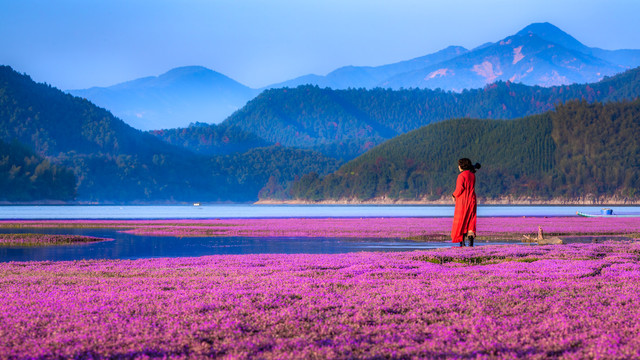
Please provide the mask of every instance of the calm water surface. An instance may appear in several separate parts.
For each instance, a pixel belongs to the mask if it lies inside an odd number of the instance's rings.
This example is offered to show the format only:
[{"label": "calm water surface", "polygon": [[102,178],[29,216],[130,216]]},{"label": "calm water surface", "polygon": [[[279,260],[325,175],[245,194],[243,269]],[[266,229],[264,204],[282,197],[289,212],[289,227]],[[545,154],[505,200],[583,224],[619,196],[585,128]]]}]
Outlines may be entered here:
[{"label": "calm water surface", "polygon": [[[169,219],[240,218],[322,217],[446,217],[453,216],[454,206],[395,206],[372,205],[368,206],[356,205],[264,205],[240,204],[194,206],[190,205],[174,206],[10,206],[0,206],[0,219]],[[600,213],[601,206],[480,206],[478,208],[478,216],[576,216],[577,211],[596,214]],[[615,214],[632,213],[640,213],[640,206],[612,207]]]},{"label": "calm water surface", "polygon": [[284,238],[232,237],[169,237],[143,236],[121,233],[113,229],[0,229],[0,233],[27,233],[72,234],[114,239],[113,240],[85,244],[35,247],[0,247],[0,262],[17,261],[61,261],[91,259],[130,259],[168,257],[190,257],[208,255],[237,254],[266,254],[271,253],[292,254],[301,253],[316,254],[321,253],[325,254],[367,251],[407,251],[429,249],[453,246],[449,242],[425,243],[396,239],[313,238],[298,237]]},{"label": "calm water surface", "polygon": [[[94,243],[74,245],[31,247],[0,247],[0,262],[15,261],[52,261],[94,259],[130,259],[164,257],[185,257],[222,254],[301,253],[340,253],[364,251],[405,251],[429,249],[452,246],[450,242],[424,243],[398,239],[309,238],[302,237],[282,238],[236,237],[199,237],[191,238],[142,236],[120,233],[113,229],[0,229],[1,233],[36,232],[54,234],[74,234],[108,238],[113,240]],[[454,206],[403,206],[275,205],[234,205],[172,206],[0,206],[0,219],[7,220],[28,219],[32,220],[45,219],[174,219],[328,217],[452,217]],[[478,216],[576,216],[576,211],[599,214],[601,206],[478,206]],[[640,213],[640,207],[613,207],[615,214]]]}]

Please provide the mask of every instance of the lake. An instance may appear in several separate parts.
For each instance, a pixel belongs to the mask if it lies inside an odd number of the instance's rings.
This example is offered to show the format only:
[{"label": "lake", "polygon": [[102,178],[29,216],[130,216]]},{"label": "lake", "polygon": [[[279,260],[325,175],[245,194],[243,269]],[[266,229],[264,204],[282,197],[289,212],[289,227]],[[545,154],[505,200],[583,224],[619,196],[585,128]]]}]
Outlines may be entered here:
[{"label": "lake", "polygon": [[[446,217],[453,216],[454,207],[446,205],[435,206],[419,205],[265,205],[243,204],[215,204],[202,206],[182,205],[152,206],[115,206],[93,205],[63,206],[0,206],[0,219],[10,220],[27,219],[192,219],[217,218],[258,218],[281,217]],[[523,206],[479,205],[478,216],[575,216],[577,211],[598,214],[603,206]],[[613,206],[614,213],[640,213],[640,206]]]},{"label": "lake", "polygon": [[[0,262],[15,261],[52,261],[94,259],[130,259],[164,257],[183,257],[224,254],[299,253],[339,253],[363,251],[405,251],[431,249],[452,246],[451,242],[420,242],[398,239],[312,238],[304,237],[169,237],[143,236],[121,233],[113,229],[1,229],[2,233],[35,232],[53,234],[73,234],[115,239],[111,241],[84,244],[34,247],[0,247]],[[452,217],[454,206],[312,205],[278,205],[222,204],[224,205],[179,206],[0,206],[0,219],[6,220],[71,219],[185,219],[230,218],[347,217]],[[478,206],[479,217],[530,216],[575,216],[576,211],[599,213],[602,206]],[[612,207],[617,214],[630,213],[640,213],[640,207],[635,206],[627,207]]]},{"label": "lake", "polygon": [[[452,246],[451,242],[418,242],[400,239],[317,238],[301,237],[272,237],[268,238],[254,237],[173,237],[143,236],[121,233],[113,229],[0,229],[0,233],[27,233],[70,234],[109,238],[115,240],[81,244],[29,247],[0,247],[0,262],[17,261],[63,261],[97,259],[131,259],[169,257],[191,257],[209,255],[238,254],[264,254],[277,253],[294,254],[298,253],[317,254],[327,254],[366,251],[406,251],[432,249]],[[483,246],[489,243],[478,243]]]}]

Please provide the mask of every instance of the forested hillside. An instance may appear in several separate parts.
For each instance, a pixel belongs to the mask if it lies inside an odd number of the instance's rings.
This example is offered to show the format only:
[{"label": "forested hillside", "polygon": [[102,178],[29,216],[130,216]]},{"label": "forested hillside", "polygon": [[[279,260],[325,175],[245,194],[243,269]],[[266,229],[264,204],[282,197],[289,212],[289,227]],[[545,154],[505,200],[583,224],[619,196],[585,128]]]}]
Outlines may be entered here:
[{"label": "forested hillside", "polygon": [[432,123],[453,118],[464,118],[511,119],[545,112],[554,108],[557,104],[576,99],[584,99],[589,102],[606,102],[627,99],[631,100],[640,96],[640,67],[593,84],[564,86],[545,88],[511,83],[499,82],[478,90],[466,90],[460,93],[413,89],[395,91],[384,89],[367,90],[363,89],[333,90],[310,86],[267,90],[223,122],[225,126],[233,127],[258,135],[267,141],[284,145],[318,150],[330,156],[345,159],[350,159],[393,137]]},{"label": "forested hillside", "polygon": [[[77,201],[115,202],[236,201],[254,201],[258,199],[258,191],[267,184],[271,175],[279,173],[280,186],[284,187],[297,176],[312,171],[327,173],[337,168],[337,161],[309,151],[294,149],[286,151],[272,148],[258,148],[247,154],[238,153],[225,157],[196,154],[184,148],[168,144],[152,135],[133,129],[107,111],[98,107],[83,99],[71,96],[45,84],[37,84],[26,75],[20,74],[3,65],[0,69],[0,139],[6,142],[19,141],[53,164],[71,169],[77,178]],[[291,156],[295,161],[288,162],[286,156]]]},{"label": "forested hillside", "polygon": [[313,174],[304,175],[292,188],[292,197],[304,200],[367,200],[385,198],[393,200],[432,200],[447,199],[454,188],[457,171],[457,158],[468,157],[483,164],[477,175],[477,193],[484,200],[508,198],[513,199],[523,198],[541,200],[611,198],[640,200],[640,179],[637,175],[640,163],[640,100],[629,102],[589,104],[585,101],[574,101],[558,107],[555,111],[514,120],[488,120],[456,119],[433,124],[394,138],[341,167],[337,172],[324,177]]},{"label": "forested hillside", "polygon": [[242,130],[236,127],[220,125],[210,125],[202,123],[195,123],[185,128],[181,128],[149,131],[151,134],[168,143],[177,146],[183,147],[197,153],[206,155],[221,154],[227,154],[245,152],[253,148],[264,147],[272,144],[256,135]]},{"label": "forested hillside", "polygon": [[72,171],[60,166],[53,165],[47,160],[35,154],[25,146],[16,142],[6,143],[0,140],[0,201],[22,201],[45,200],[71,200],[75,197],[76,179]]},{"label": "forested hillside", "polygon": [[226,169],[229,182],[235,185],[227,196],[231,199],[257,200],[258,198],[281,199],[289,198],[291,183],[305,174],[312,173],[328,174],[338,169],[341,163],[335,159],[327,157],[313,151],[289,148],[275,145],[270,147],[253,149],[243,153],[214,157],[212,160],[215,168]]},{"label": "forested hillside", "polygon": [[0,67],[0,139],[7,141],[16,140],[32,148],[41,156],[47,156],[53,163],[72,168],[78,180],[78,199],[92,201],[154,200],[166,198],[185,199],[203,193],[208,197],[217,195],[217,190],[209,184],[219,181],[220,176],[199,165],[202,161],[186,150],[171,146],[150,135],[134,129],[104,110],[83,99],[66,94],[50,86],[33,82],[28,76],[19,74],[8,67]]},{"label": "forested hillside", "polygon": [[640,116],[640,99],[632,102],[627,102],[604,104],[591,104],[573,102],[559,108],[551,114],[553,125],[552,136],[557,147],[555,156],[554,183],[560,194],[569,197],[579,197],[585,194],[603,194],[609,196],[618,196],[622,198],[640,198]]}]

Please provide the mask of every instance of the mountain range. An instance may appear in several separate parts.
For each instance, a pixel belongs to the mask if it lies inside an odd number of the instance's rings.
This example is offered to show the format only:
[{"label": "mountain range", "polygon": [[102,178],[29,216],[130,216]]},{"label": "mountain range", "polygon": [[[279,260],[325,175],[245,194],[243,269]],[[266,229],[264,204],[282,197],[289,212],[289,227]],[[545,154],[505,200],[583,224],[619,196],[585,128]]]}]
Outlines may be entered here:
[{"label": "mountain range", "polygon": [[270,144],[276,144],[318,151],[328,156],[344,160],[352,159],[381,143],[396,136],[429,124],[452,118],[512,119],[545,112],[553,109],[557,104],[576,99],[584,99],[590,102],[606,102],[636,99],[640,94],[640,68],[636,68],[595,83],[548,87],[530,86],[506,82],[498,82],[482,88],[457,93],[426,89],[394,90],[377,88],[372,90],[360,89],[336,90],[314,86],[305,86],[266,90],[219,125],[203,125],[152,133],[164,140],[178,146],[186,146],[193,151],[205,154],[228,152],[229,148],[261,146],[255,135]]},{"label": "mountain range", "polygon": [[[500,57],[503,74],[509,65],[539,65],[546,56],[553,66],[581,63],[579,72],[566,65],[564,74],[600,79],[589,83],[544,87],[503,80],[460,92],[431,89],[352,88],[336,89],[314,85],[266,89],[258,94],[223,75],[201,67],[178,68],[158,77],[141,79],[113,87],[120,100],[146,104],[151,110],[160,100],[173,109],[180,102],[185,112],[207,105],[200,115],[208,114],[219,94],[245,93],[249,100],[218,125],[189,120],[189,126],[142,132],[88,100],[33,81],[27,74],[19,74],[7,66],[0,66],[0,201],[78,200],[83,202],[120,203],[227,201],[239,202],[296,197],[306,199],[342,197],[364,199],[379,197],[412,198],[441,196],[447,184],[433,182],[434,177],[446,179],[448,166],[441,161],[458,156],[449,144],[476,131],[467,147],[490,163],[504,163],[502,168],[485,167],[490,183],[484,190],[487,195],[580,198],[572,187],[588,189],[593,196],[607,195],[635,199],[633,169],[637,169],[636,126],[639,111],[636,103],[627,103],[640,97],[640,66],[611,76],[593,73],[597,67],[624,69],[634,64],[637,51],[610,51],[586,47],[550,24],[534,24],[513,36],[469,51],[455,46],[418,59],[378,68],[343,68],[342,72],[344,83],[358,79],[390,79],[452,62],[467,66],[475,53]],[[389,161],[407,138],[409,146],[424,148],[430,152]],[[515,154],[536,166],[527,167],[499,154]],[[430,156],[439,168],[411,167]],[[342,163],[356,158],[342,169],[355,169],[349,172],[335,172]],[[534,55],[523,51],[525,44],[540,50]],[[342,185],[361,193],[341,192]],[[571,61],[560,61],[559,54],[573,57]],[[349,182],[351,172],[363,175]],[[612,176],[613,186],[606,185],[608,173]],[[601,126],[586,126],[604,119]],[[469,119],[520,119],[506,121]],[[537,191],[526,192],[529,184]],[[623,118],[624,126],[615,121]]]},{"label": "mountain range", "polygon": [[[103,203],[125,203],[224,201],[238,202],[271,199],[331,197],[337,195],[343,180],[327,175],[337,170],[343,160],[365,153],[350,165],[367,158],[372,165],[356,173],[366,175],[354,183],[345,183],[348,188],[364,190],[356,198],[366,199],[379,193],[409,197],[415,190],[436,198],[446,186],[425,181],[423,172],[396,182],[395,177],[417,162],[440,164],[440,169],[432,174],[428,168],[421,168],[432,178],[445,179],[448,165],[442,162],[457,155],[463,147],[482,159],[491,184],[484,194],[519,195],[524,191],[516,180],[521,178],[525,187],[565,189],[557,193],[541,191],[530,193],[539,199],[549,195],[570,198],[581,195],[568,190],[584,188],[596,196],[614,194],[622,199],[633,198],[637,152],[637,135],[638,104],[627,101],[640,97],[640,67],[595,83],[546,88],[499,82],[481,89],[455,93],[436,90],[333,90],[310,86],[265,91],[226,121],[218,125],[195,124],[187,128],[148,132],[134,129],[107,111],[82,98],[75,97],[45,84],[40,84],[6,66],[0,66],[0,141],[10,145],[0,147],[0,201],[72,200]],[[380,149],[398,149],[404,141],[412,148],[426,149],[428,155],[415,154],[398,162],[380,154]],[[480,113],[500,118],[511,118],[537,112],[555,111],[523,120],[445,120]],[[503,165],[494,173],[491,163]],[[375,187],[371,187],[371,176],[377,178]],[[572,99],[583,99],[576,105],[571,105]],[[415,129],[410,137],[400,135]],[[22,197],[12,191],[19,188]],[[462,146],[457,139],[466,139]],[[392,177],[378,176],[393,173]]]},{"label": "mountain range", "polygon": [[560,29],[549,23],[535,23],[510,36],[496,42],[490,42],[471,50],[456,46],[451,46],[435,53],[409,60],[381,66],[348,66],[339,68],[324,76],[311,74],[258,89],[252,89],[214,71],[198,66],[177,68],[159,76],[144,78],[108,87],[96,87],[88,89],[68,90],[71,94],[85,98],[107,109],[135,128],[143,130],[155,130],[183,127],[199,122],[218,124],[264,90],[285,87],[294,88],[301,85],[313,85],[335,89],[364,88],[407,89],[411,88],[448,90],[459,92],[465,89],[482,88],[488,84],[500,81],[547,87],[579,83],[591,83],[640,65],[640,50],[605,50],[586,46]]},{"label": "mountain range", "polygon": [[530,85],[549,86],[594,82],[603,78],[640,65],[640,50],[617,50],[613,51],[588,47],[550,23],[535,23],[526,27],[514,35],[493,43],[486,43],[472,50],[453,46],[431,55],[393,64],[376,67],[343,67],[332,72],[325,76],[309,75],[271,86],[272,88],[310,84],[336,89],[357,88],[363,87],[369,89],[377,87],[394,89],[409,88],[423,88],[459,91],[466,89],[480,88],[495,81],[508,81]]}]

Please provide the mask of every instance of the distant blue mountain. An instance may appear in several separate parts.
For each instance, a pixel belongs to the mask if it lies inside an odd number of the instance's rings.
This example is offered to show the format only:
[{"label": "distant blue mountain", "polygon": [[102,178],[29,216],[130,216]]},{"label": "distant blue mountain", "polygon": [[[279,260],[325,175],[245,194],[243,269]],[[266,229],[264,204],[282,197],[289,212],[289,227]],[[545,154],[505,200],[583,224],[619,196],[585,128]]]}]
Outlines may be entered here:
[{"label": "distant blue mountain", "polygon": [[535,23],[526,27],[514,35],[494,43],[489,42],[471,50],[458,47],[450,47],[434,54],[399,63],[376,67],[343,67],[325,76],[309,75],[270,86],[274,88],[285,86],[291,87],[306,84],[336,89],[357,88],[424,88],[460,91],[464,89],[479,88],[496,81],[505,81],[518,82],[528,85],[552,86],[579,83],[597,82],[603,78],[640,65],[640,50],[606,50],[588,47],[557,27],[549,23]]},{"label": "distant blue mountain", "polygon": [[625,66],[615,64],[589,54],[568,48],[546,40],[533,33],[527,33],[511,36],[491,45],[483,47],[447,61],[418,70],[398,75],[385,81],[381,86],[395,89],[402,88],[439,88],[447,90],[462,91],[463,89],[480,88],[497,81],[506,81],[547,87],[567,84],[596,82],[607,76],[616,74],[626,70]]},{"label": "distant blue mountain", "polygon": [[143,130],[153,130],[173,128],[184,128],[193,123],[220,123],[256,96],[261,90],[286,87],[293,88],[302,85],[314,85],[336,89],[359,88],[372,89],[377,87],[394,89],[409,88],[438,89],[460,91],[466,89],[481,88],[495,81],[507,81],[545,87],[578,83],[591,83],[640,65],[640,50],[606,50],[588,47],[554,25],[547,23],[534,23],[513,35],[497,42],[489,42],[470,50],[457,46],[451,46],[435,53],[409,60],[381,66],[347,66],[339,68],[325,76],[311,74],[258,89],[251,89],[221,74],[203,67],[195,66],[178,68],[156,77],[147,77],[108,87],[68,91],[74,95],[84,97],[96,104],[107,109],[135,128]]},{"label": "distant blue mountain", "polygon": [[522,30],[516,35],[534,34],[543,39],[562,46],[568,49],[573,50],[602,59],[616,65],[628,68],[636,67],[640,65],[640,50],[631,50],[627,49],[619,50],[605,50],[598,48],[594,48],[588,47],[558,28],[551,24],[547,23],[533,23]]},{"label": "distant blue mountain", "polygon": [[81,90],[69,90],[68,92],[76,96],[83,97],[98,105],[107,109],[136,129],[146,130],[185,127],[195,122],[219,123],[236,110],[244,106],[246,102],[258,94],[258,91],[245,86],[219,73],[200,66],[180,67],[156,77],[146,77],[108,87],[97,87]]},{"label": "distant blue mountain", "polygon": [[284,82],[271,85],[265,88],[296,87],[300,85],[317,85],[321,87],[327,87],[335,89],[360,88],[365,88],[369,89],[377,87],[388,79],[397,75],[421,69],[452,59],[469,52],[467,49],[457,46],[451,46],[447,48],[432,54],[405,61],[392,64],[375,67],[360,66],[348,66],[342,67],[332,72],[325,76],[313,75],[308,75]]}]

